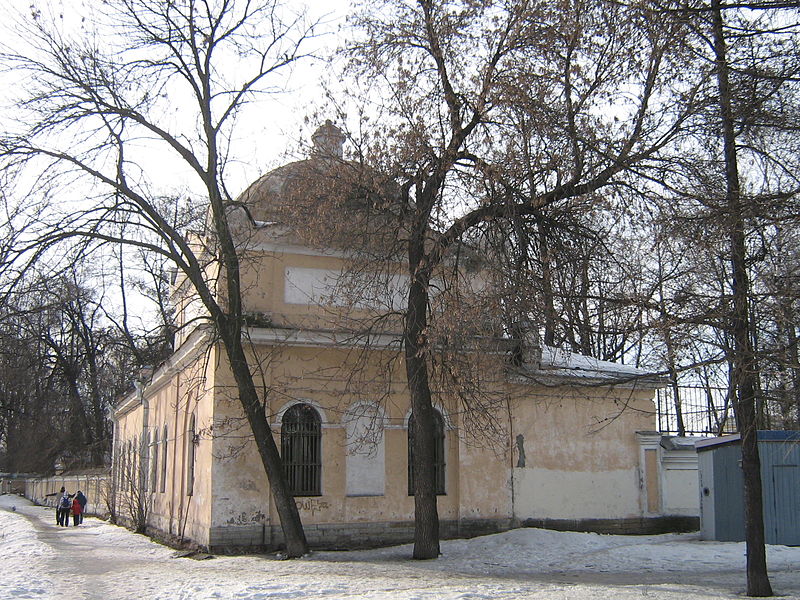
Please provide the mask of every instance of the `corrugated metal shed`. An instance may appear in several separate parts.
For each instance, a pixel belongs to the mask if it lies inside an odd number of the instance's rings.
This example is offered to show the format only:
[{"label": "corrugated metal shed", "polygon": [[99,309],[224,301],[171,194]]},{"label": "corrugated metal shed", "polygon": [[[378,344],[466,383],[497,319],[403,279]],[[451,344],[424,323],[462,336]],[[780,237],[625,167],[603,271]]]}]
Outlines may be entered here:
[{"label": "corrugated metal shed", "polygon": [[[741,442],[739,434],[697,442],[700,483],[701,535],[703,539],[723,541],[744,541],[744,519],[743,478],[741,468]],[[763,489],[764,509],[765,539],[767,544],[800,545],[800,431],[758,431],[758,439]]]}]

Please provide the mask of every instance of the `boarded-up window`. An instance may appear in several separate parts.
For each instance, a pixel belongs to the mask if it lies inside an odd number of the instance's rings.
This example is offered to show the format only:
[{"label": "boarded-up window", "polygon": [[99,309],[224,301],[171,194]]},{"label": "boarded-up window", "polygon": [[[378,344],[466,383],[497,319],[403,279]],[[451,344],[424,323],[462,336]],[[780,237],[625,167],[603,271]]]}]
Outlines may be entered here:
[{"label": "boarded-up window", "polygon": [[384,424],[383,413],[378,406],[364,402],[352,406],[345,414],[343,420],[346,432],[346,494],[352,496],[383,495],[385,486],[385,463]]},{"label": "boarded-up window", "polygon": [[151,445],[151,432],[146,435],[143,432],[141,439],[141,449],[142,455],[140,461],[140,466],[142,481],[142,490],[146,492],[151,484],[152,486],[149,470],[149,456]]},{"label": "boarded-up window", "polygon": [[126,467],[127,465],[126,475],[128,486],[131,493],[133,493],[135,488],[135,463],[134,446],[132,441],[128,441],[127,448],[127,456]]},{"label": "boarded-up window", "polygon": [[281,426],[281,451],[284,467],[284,471],[291,493],[295,496],[310,496],[321,495],[321,420],[316,410],[308,404],[295,404],[284,413]]},{"label": "boarded-up window", "polygon": [[153,441],[151,447],[151,488],[152,492],[157,492],[158,466],[159,438],[159,432],[157,428],[154,432]]},{"label": "boarded-up window", "polygon": [[117,489],[121,491],[124,490],[125,484],[126,462],[126,444],[122,443],[118,449],[118,456],[117,454],[118,462],[116,471],[117,479]]}]

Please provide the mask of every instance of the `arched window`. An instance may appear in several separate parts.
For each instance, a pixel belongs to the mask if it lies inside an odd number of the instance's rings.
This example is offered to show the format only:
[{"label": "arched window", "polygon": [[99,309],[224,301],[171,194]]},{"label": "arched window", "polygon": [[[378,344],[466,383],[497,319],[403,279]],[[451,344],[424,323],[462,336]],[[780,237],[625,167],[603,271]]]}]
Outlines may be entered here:
[{"label": "arched window", "polygon": [[160,492],[165,494],[166,490],[167,466],[168,438],[168,429],[166,423],[163,428],[162,445],[162,453],[161,476],[161,485]]},{"label": "arched window", "polygon": [[[435,478],[435,489],[437,495],[445,495],[445,476],[446,470],[444,420],[438,410],[433,409],[434,423],[434,456]],[[414,429],[414,417],[412,414],[408,421],[408,495],[414,495],[413,451]]]},{"label": "arched window", "polygon": [[125,486],[126,460],[127,456],[126,451],[126,444],[122,442],[118,450],[117,486],[117,489],[121,491],[124,490]]},{"label": "arched window", "polygon": [[156,428],[153,433],[153,440],[151,446],[151,472],[150,476],[151,484],[151,491],[156,493],[157,489],[158,469],[159,436],[159,432]]},{"label": "arched window", "polygon": [[195,475],[195,456],[196,426],[195,415],[191,414],[189,422],[189,425],[187,429],[186,453],[187,467],[187,495],[192,497]]},{"label": "arched window", "polygon": [[142,491],[146,492],[150,484],[149,471],[149,456],[151,441],[151,434],[142,432],[140,440],[140,451],[141,455],[139,463]]},{"label": "arched window", "polygon": [[281,425],[281,451],[284,467],[284,471],[291,493],[295,496],[310,496],[321,495],[321,420],[319,415],[313,407],[307,404],[295,404],[284,413]]},{"label": "arched window", "polygon": [[134,456],[133,443],[130,439],[127,444],[127,462],[126,460],[127,469],[126,476],[129,489],[132,493],[134,491],[135,483],[135,473]]}]

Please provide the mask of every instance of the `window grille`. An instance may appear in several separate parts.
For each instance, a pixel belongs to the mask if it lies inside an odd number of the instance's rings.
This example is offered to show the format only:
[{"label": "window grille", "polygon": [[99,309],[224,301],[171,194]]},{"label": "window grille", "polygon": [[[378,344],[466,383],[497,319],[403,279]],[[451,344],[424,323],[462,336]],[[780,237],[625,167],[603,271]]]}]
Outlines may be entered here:
[{"label": "window grille", "polygon": [[[446,468],[444,423],[441,414],[435,409],[433,410],[434,420],[434,457],[435,479],[435,489],[437,495],[445,495],[445,478]],[[408,494],[414,496],[414,491],[413,453],[414,429],[414,417],[412,414],[408,422]]]},{"label": "window grille", "polygon": [[281,427],[281,451],[284,467],[284,471],[290,491],[295,496],[314,496],[321,495],[321,419],[316,410],[308,404],[296,404],[287,410],[284,414]]}]

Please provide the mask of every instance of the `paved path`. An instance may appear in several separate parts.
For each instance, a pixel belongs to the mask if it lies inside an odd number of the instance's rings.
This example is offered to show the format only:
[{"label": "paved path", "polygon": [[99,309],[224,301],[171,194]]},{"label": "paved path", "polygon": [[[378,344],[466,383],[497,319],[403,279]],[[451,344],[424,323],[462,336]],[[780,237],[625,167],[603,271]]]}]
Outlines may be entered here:
[{"label": "paved path", "polygon": [[[13,516],[0,507],[0,600],[42,599],[87,600],[313,600],[489,600],[535,599],[540,600],[635,600],[647,597],[663,600],[730,599],[740,598],[744,583],[742,571],[733,571],[729,561],[715,559],[714,554],[739,547],[720,544],[703,545],[690,539],[655,538],[650,540],[632,537],[617,541],[618,547],[561,554],[558,549],[539,546],[526,551],[548,557],[548,564],[527,565],[524,556],[503,558],[486,551],[466,550],[467,542],[450,542],[445,557],[438,561],[408,561],[408,546],[372,551],[316,553],[303,561],[280,561],[271,556],[217,557],[206,562],[172,558],[173,550],[89,516],[80,527],[57,527],[53,509],[26,505],[23,501]],[[770,574],[774,588],[786,598],[798,598],[800,575],[797,568],[785,562]],[[697,552],[697,562],[675,565],[669,560],[688,552]],[[675,548],[658,549],[675,543]]]},{"label": "paved path", "polygon": [[[146,574],[153,561],[151,542],[142,536],[138,536],[140,544],[114,544],[120,537],[104,535],[110,525],[88,515],[80,526],[59,527],[55,522],[55,508],[22,505],[17,507],[15,512],[24,517],[35,531],[36,539],[52,551],[40,554],[28,564],[40,577],[47,577],[52,584],[56,596],[63,599],[106,600],[119,597],[116,587],[119,583],[120,575],[140,577]],[[154,546],[165,555],[172,553],[170,549]],[[119,531],[122,536],[129,536],[129,532]]]}]

